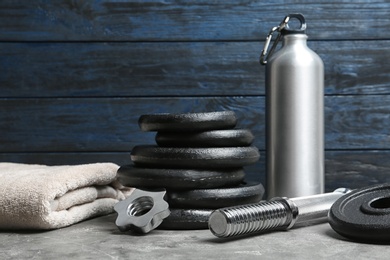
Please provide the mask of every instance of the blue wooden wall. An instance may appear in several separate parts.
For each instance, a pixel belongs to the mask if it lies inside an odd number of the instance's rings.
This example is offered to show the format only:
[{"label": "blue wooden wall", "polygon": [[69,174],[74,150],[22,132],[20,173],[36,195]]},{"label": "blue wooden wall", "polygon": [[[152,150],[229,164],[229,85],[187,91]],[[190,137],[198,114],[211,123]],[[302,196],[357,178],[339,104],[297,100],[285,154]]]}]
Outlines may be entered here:
[{"label": "blue wooden wall", "polygon": [[279,24],[286,14],[296,12],[304,13],[308,24],[309,46],[323,58],[326,69],[325,91],[326,145],[326,189],[331,190],[341,186],[355,188],[377,183],[390,181],[390,62],[390,1],[349,0],[304,2],[292,0],[260,1],[241,0],[193,1],[147,0],[111,0],[89,1],[63,0],[1,0],[0,5],[0,161],[53,164],[71,164],[104,161],[111,161],[121,165],[130,163],[129,153],[134,145],[154,142],[154,134],[140,132],[137,123],[138,117],[143,114],[166,112],[178,113],[232,110],[238,114],[239,127],[251,129],[255,135],[255,143],[262,155],[260,162],[247,169],[248,178],[265,182],[264,162],[265,148],[265,119],[264,68],[258,64],[258,57],[269,29]]}]

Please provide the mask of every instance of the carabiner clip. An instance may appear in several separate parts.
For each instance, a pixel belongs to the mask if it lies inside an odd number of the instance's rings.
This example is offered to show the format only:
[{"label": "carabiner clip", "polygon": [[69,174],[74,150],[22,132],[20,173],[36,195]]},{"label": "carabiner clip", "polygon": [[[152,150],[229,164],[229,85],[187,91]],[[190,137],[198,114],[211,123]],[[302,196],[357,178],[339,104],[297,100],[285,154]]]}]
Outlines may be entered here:
[{"label": "carabiner clip", "polygon": [[[273,27],[270,31],[265,40],[265,43],[259,59],[260,64],[265,65],[267,64],[267,58],[272,54],[278,43],[282,37],[281,31],[286,27],[290,19],[290,16],[286,16],[279,26]],[[273,44],[269,52],[268,51],[269,45],[273,36],[273,35],[277,30],[278,34],[278,35]]]},{"label": "carabiner clip", "polygon": [[260,62],[262,65],[266,65],[267,61],[266,58],[273,52],[277,45],[280,40],[281,36],[282,36],[280,32],[279,33],[273,44],[269,53],[269,55],[267,52],[272,38],[275,31],[278,31],[279,27],[273,27],[266,38],[263,50],[262,51],[260,57]]}]

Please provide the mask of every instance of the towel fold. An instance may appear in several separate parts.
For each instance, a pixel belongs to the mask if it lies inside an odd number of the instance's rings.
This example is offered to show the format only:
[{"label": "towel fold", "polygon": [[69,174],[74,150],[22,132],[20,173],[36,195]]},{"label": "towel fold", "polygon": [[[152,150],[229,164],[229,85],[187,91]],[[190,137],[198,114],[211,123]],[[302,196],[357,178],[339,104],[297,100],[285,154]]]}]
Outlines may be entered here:
[{"label": "towel fold", "polygon": [[45,230],[65,227],[95,216],[105,215],[113,212],[113,207],[119,200],[123,200],[131,194],[132,189],[123,186],[115,179],[119,166],[112,163],[99,163],[69,166],[70,165],[58,166],[35,165],[11,163],[0,163],[0,229],[38,229]]}]

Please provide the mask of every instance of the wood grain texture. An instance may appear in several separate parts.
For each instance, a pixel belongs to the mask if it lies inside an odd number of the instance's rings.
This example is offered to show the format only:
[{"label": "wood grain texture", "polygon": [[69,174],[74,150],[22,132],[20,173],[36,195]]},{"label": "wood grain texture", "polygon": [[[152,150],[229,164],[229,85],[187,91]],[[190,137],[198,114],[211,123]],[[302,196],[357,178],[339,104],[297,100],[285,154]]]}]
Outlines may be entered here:
[{"label": "wood grain texture", "polygon": [[48,97],[71,96],[200,96],[227,95],[250,95],[260,93],[262,88],[258,79],[263,78],[264,70],[257,61],[259,44],[254,44],[250,51],[247,44],[231,43],[0,43],[0,69],[4,72],[0,74],[1,96],[14,97]]},{"label": "wood grain texture", "polygon": [[230,1],[221,0],[215,1],[184,1],[156,0],[146,1],[141,0],[107,1],[81,1],[65,0],[57,1],[3,0],[0,4],[0,40],[7,41],[186,41],[209,40],[256,40],[263,39],[268,31],[279,24],[286,14],[300,12],[306,16],[309,33],[313,39],[365,39],[390,38],[388,14],[390,5],[389,1],[379,0],[375,1],[365,0],[354,2],[344,0],[333,2],[322,0],[309,3],[301,1],[287,0],[267,1],[254,1],[250,0]]},{"label": "wood grain texture", "polygon": [[[0,97],[33,97],[106,96],[187,96],[265,95],[264,73],[266,68],[257,61],[262,44],[254,42],[228,42],[166,43],[0,43],[0,84],[1,88]],[[308,45],[323,58],[325,66],[325,92],[332,95],[367,94],[390,94],[390,53],[389,49],[390,41],[309,41]]]},{"label": "wood grain texture", "polygon": [[366,186],[390,182],[390,150],[377,150],[367,151],[364,150],[360,151],[326,151],[326,189],[330,192],[340,187],[355,188],[361,188]]},{"label": "wood grain texture", "polygon": [[134,145],[154,143],[154,133],[141,132],[136,122],[141,114],[168,112],[174,113],[234,110],[239,118],[239,128],[250,128],[255,136],[254,145],[260,149],[261,157],[258,163],[247,168],[247,178],[265,183],[265,110],[264,68],[257,63],[266,35],[272,27],[278,25],[287,13],[303,12],[308,22],[309,47],[320,55],[325,64],[326,176],[326,190],[331,191],[341,186],[355,188],[390,181],[389,167],[390,145],[390,62],[390,35],[389,26],[390,2],[385,0],[330,1],[320,0],[313,2],[289,0],[264,1],[238,0],[217,1],[123,0],[82,1],[66,0],[51,1],[2,0],[0,6],[0,161],[52,164],[73,164],[111,161],[121,165],[130,163],[129,153]]},{"label": "wood grain texture", "polygon": [[[0,152],[20,152],[29,151],[33,152],[78,151],[92,152],[103,151],[129,151],[134,145],[154,143],[154,133],[141,132],[137,124],[140,115],[165,112],[172,113],[198,112],[232,110],[236,112],[239,120],[237,128],[246,128],[252,130],[255,137],[255,145],[260,149],[265,149],[265,100],[264,96],[244,97],[237,97],[163,98],[71,98],[45,99],[0,99],[0,133]],[[390,149],[390,122],[389,118],[390,104],[390,96],[386,95],[376,96],[329,96],[325,98],[325,145],[327,149]]]},{"label": "wood grain texture", "polygon": [[326,134],[325,147],[328,149],[390,149],[390,136],[389,132],[390,126],[390,95],[374,96],[360,95],[362,96],[333,96],[325,98],[325,130]]},{"label": "wood grain texture", "polygon": [[264,104],[264,98],[250,97],[231,97],[221,98],[215,97],[213,98],[100,98],[30,99],[6,99],[0,100],[0,110],[4,112],[0,114],[0,142],[0,151],[22,152],[27,151],[62,151],[130,151],[132,147],[138,144],[153,144],[155,133],[141,132],[138,123],[138,119],[142,114],[199,112],[231,110],[235,111],[240,120],[237,127],[244,127],[252,130],[256,133],[264,133],[263,127],[264,113],[260,113]]}]

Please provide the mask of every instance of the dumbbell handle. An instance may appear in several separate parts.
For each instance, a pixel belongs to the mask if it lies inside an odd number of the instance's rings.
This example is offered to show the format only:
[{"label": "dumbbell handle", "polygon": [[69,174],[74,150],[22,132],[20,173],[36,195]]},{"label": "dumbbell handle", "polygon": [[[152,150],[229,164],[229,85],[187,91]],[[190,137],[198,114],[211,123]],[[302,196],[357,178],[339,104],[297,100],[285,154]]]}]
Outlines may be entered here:
[{"label": "dumbbell handle", "polygon": [[229,237],[258,232],[279,229],[289,229],[297,224],[308,224],[326,219],[329,210],[333,203],[339,198],[351,190],[344,188],[338,188],[334,192],[303,197],[291,198],[275,198],[270,201],[233,207],[219,209],[212,212],[209,218],[209,229],[216,237]]}]

